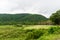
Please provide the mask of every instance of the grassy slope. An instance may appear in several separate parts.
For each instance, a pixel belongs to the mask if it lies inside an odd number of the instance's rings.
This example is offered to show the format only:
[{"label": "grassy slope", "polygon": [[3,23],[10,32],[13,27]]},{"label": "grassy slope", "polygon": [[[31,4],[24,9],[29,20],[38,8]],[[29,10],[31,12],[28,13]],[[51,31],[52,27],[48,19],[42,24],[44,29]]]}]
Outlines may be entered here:
[{"label": "grassy slope", "polygon": [[[31,39],[34,40],[33,38],[33,36],[37,36],[37,34],[39,34],[42,31],[42,32],[45,32],[44,35],[43,35],[37,39],[35,40],[54,40],[57,39],[58,40],[59,39],[60,40],[60,34],[59,33],[60,33],[60,30],[59,29],[57,34],[49,34],[47,33],[48,30],[45,29],[49,29],[52,25],[35,25],[35,26],[33,25],[29,27],[27,26],[27,27],[24,27],[24,30],[23,29],[21,29],[21,27],[16,27],[14,25],[2,25],[2,26],[0,26],[0,40],[29,40],[29,39],[31,40]],[[54,27],[56,27],[55,25]],[[36,33],[37,31],[38,33]],[[34,29],[34,30],[33,29]],[[33,33],[33,34],[32,34]],[[32,35],[32,36],[31,35]],[[30,36],[31,36],[31,37]],[[31,38],[32,37],[32,38]]]}]

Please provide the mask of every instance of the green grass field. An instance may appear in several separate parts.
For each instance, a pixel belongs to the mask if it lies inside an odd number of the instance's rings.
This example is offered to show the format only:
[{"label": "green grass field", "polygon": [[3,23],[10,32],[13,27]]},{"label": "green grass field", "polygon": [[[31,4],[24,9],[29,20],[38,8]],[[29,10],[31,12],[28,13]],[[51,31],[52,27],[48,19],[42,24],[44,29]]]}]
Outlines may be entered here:
[{"label": "green grass field", "polygon": [[[28,25],[21,27],[17,27],[13,25],[0,25],[0,40],[60,40],[60,27],[58,27],[55,25]],[[51,27],[52,27],[52,28],[51,29]]]},{"label": "green grass field", "polygon": [[23,29],[47,29],[51,27],[57,27],[54,25],[33,25],[31,26],[26,27]]}]

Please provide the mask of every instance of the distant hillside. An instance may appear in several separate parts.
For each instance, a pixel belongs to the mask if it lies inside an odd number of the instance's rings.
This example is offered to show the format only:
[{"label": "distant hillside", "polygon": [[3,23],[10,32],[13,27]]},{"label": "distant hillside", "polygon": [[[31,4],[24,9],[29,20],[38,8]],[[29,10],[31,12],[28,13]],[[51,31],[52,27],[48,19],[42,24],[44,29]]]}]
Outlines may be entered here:
[{"label": "distant hillside", "polygon": [[0,24],[37,24],[39,22],[47,20],[47,18],[41,15],[35,14],[0,14]]}]

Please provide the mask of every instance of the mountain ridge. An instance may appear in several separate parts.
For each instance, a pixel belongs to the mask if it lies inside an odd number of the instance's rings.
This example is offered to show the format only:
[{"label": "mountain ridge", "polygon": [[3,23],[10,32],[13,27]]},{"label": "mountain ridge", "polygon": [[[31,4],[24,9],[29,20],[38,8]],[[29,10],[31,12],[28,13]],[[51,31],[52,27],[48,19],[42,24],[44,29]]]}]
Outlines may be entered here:
[{"label": "mountain ridge", "polygon": [[17,23],[22,24],[38,24],[38,22],[44,21],[48,19],[42,15],[34,14],[30,14],[26,13],[24,14],[0,14],[0,24],[2,22],[6,24],[12,24],[13,23],[14,24],[16,23],[19,24]]}]

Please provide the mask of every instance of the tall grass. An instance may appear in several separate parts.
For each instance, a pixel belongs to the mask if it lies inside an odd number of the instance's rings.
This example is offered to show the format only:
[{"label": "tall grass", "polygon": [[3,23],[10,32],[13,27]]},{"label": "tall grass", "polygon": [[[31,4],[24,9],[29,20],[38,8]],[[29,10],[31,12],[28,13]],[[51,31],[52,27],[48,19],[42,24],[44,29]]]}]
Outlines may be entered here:
[{"label": "tall grass", "polygon": [[[6,27],[5,29],[3,26],[2,29],[0,29],[0,40],[55,40],[55,39],[59,39],[60,38],[60,27],[51,27],[47,29],[26,29],[25,31],[24,29],[21,29],[21,27]],[[1,27],[0,27],[1,28]],[[58,36],[58,37],[57,36]]]}]

